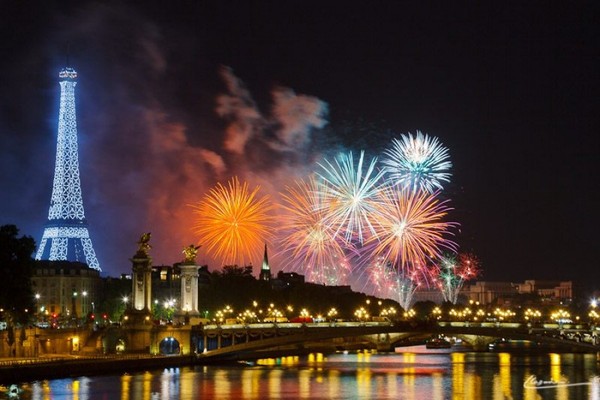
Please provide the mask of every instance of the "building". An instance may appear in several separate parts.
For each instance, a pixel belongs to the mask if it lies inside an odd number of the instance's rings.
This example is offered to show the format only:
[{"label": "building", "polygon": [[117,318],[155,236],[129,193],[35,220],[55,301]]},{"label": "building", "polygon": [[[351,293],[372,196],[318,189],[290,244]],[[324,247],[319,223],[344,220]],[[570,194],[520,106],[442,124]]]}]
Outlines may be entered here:
[{"label": "building", "polygon": [[295,272],[287,272],[279,271],[276,279],[271,279],[271,285],[274,290],[282,290],[293,287],[297,285],[305,283],[305,279],[304,275],[301,275]]},{"label": "building", "polygon": [[180,296],[181,272],[178,264],[173,265],[162,265],[152,266],[151,280],[152,282],[152,294],[155,301],[167,301],[170,299],[178,299]]},{"label": "building", "polygon": [[83,263],[78,262],[41,260],[35,262],[32,278],[32,288],[35,295],[37,313],[46,317],[63,317],[82,318],[95,311],[95,304],[98,300],[98,292],[101,285],[101,279],[98,270],[90,267]]},{"label": "building", "polygon": [[510,282],[478,281],[471,285],[466,285],[461,292],[461,297],[466,298],[467,301],[472,300],[481,304],[488,304],[496,302],[504,303],[509,301],[518,294],[518,291],[516,285]]},{"label": "building", "polygon": [[572,301],[573,295],[573,285],[572,281],[550,281],[526,280],[524,282],[516,285],[519,294],[525,294],[530,293],[539,296],[543,302],[555,303],[559,302],[567,303]]},{"label": "building", "polygon": [[521,283],[479,281],[467,286],[461,291],[461,295],[468,300],[478,301],[481,304],[488,304],[492,303],[507,304],[513,303],[519,295],[532,295],[538,297],[540,302],[544,304],[567,304],[571,302],[573,297],[573,285],[572,281],[550,281],[526,280]]},{"label": "building", "polygon": [[439,289],[419,289],[414,292],[412,303],[413,305],[417,302],[423,302],[430,301],[439,304],[443,303],[444,301],[443,295]]}]

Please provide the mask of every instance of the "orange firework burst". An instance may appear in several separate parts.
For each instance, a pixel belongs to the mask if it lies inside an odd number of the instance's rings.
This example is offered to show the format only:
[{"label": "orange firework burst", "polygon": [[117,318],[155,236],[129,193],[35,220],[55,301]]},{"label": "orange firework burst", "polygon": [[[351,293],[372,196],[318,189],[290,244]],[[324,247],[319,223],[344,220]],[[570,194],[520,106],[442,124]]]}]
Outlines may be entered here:
[{"label": "orange firework burst", "polygon": [[282,244],[284,253],[289,254],[286,264],[291,266],[307,275],[309,280],[317,283],[337,285],[346,284],[346,279],[350,269],[346,257],[344,249],[340,244],[342,238],[336,235],[336,231],[326,220],[327,212],[323,193],[315,179],[312,175],[307,181],[297,181],[295,186],[286,188],[286,192],[281,194],[283,201],[282,207],[284,214],[280,227],[283,234]]},{"label": "orange firework burst", "polygon": [[235,176],[224,186],[219,183],[213,188],[198,205],[192,206],[198,216],[195,222],[194,231],[201,237],[201,241],[207,252],[212,254],[216,259],[221,259],[224,265],[241,264],[261,260],[261,251],[265,242],[271,237],[270,224],[272,218],[269,214],[272,206],[268,196],[256,198],[260,187],[257,187],[250,193],[247,183],[241,184]]},{"label": "orange firework burst", "polygon": [[371,259],[382,258],[389,261],[397,269],[415,268],[429,260],[439,257],[443,248],[453,251],[456,249],[456,244],[452,241],[445,238],[451,227],[456,226],[456,223],[442,221],[450,209],[444,201],[440,202],[437,198],[437,193],[431,194],[425,191],[416,191],[388,187],[380,192],[377,212],[372,215],[376,232],[375,236],[365,243],[365,248],[371,249]]}]

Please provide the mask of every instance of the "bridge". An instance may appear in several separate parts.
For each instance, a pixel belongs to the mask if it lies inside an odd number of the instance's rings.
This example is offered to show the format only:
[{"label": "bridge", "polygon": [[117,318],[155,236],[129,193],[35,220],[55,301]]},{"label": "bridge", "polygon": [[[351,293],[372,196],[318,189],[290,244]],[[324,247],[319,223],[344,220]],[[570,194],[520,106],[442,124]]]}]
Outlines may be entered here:
[{"label": "bridge", "polygon": [[434,335],[442,335],[461,338],[466,342],[474,345],[476,349],[484,349],[491,343],[499,338],[513,340],[525,340],[552,346],[553,348],[584,352],[600,352],[600,330],[580,325],[537,324],[498,322],[448,322],[444,321],[426,322],[404,322],[353,322],[297,323],[272,323],[217,325],[205,325],[196,331],[192,339],[196,348],[198,362],[262,358],[267,354],[279,353],[289,355],[305,351],[310,347],[315,348],[319,343],[330,348],[340,347],[345,343],[342,339],[357,338],[365,342],[369,342],[380,350],[393,351],[394,345],[412,337],[430,337]]}]

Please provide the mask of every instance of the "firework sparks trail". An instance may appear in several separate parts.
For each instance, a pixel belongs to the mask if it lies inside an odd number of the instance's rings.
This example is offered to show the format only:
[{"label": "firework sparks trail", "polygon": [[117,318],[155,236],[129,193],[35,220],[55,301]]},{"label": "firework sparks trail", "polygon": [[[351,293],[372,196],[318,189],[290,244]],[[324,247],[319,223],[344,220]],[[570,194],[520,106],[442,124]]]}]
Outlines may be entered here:
[{"label": "firework sparks trail", "polygon": [[395,282],[392,287],[394,297],[404,310],[409,310],[413,303],[414,294],[421,285],[421,281],[419,275],[420,271],[416,270],[409,273],[405,269],[396,270]]},{"label": "firework sparks trail", "polygon": [[392,288],[394,280],[394,273],[393,269],[388,263],[383,260],[377,260],[367,269],[368,275],[368,283],[370,283],[374,290],[374,295],[384,298],[390,298],[390,291]]},{"label": "firework sparks trail", "polygon": [[436,285],[440,290],[443,296],[444,300],[456,304],[458,300],[458,296],[466,281],[470,280],[476,277],[480,274],[479,263],[478,259],[474,255],[467,253],[462,253],[457,256],[451,255],[446,255],[440,258],[440,266],[434,267],[433,275],[435,276],[434,281]]},{"label": "firework sparks trail", "polygon": [[457,244],[444,236],[450,233],[449,229],[457,225],[453,222],[444,222],[443,219],[451,209],[447,205],[447,201],[440,201],[437,197],[437,192],[432,194],[422,191],[415,192],[411,190],[388,186],[379,191],[377,210],[371,216],[375,230],[375,235],[369,238],[365,243],[363,257],[370,259],[384,259],[389,261],[393,267],[399,270],[413,270],[418,266],[425,265],[428,260],[437,259],[442,255],[442,248],[455,252]]},{"label": "firework sparks trail", "polygon": [[271,238],[270,224],[273,218],[268,214],[273,207],[267,195],[258,199],[259,186],[250,192],[247,183],[240,184],[238,177],[233,177],[225,187],[219,183],[213,188],[209,192],[198,205],[193,205],[194,212],[197,216],[194,227],[194,232],[200,236],[200,241],[208,253],[212,254],[216,259],[221,259],[224,265],[242,264],[261,259],[261,250],[266,242]]},{"label": "firework sparks trail", "polygon": [[336,236],[336,231],[326,222],[326,215],[327,211],[324,205],[324,195],[315,178],[311,177],[306,181],[297,181],[293,187],[286,187],[286,192],[281,194],[283,202],[281,206],[285,213],[280,230],[284,233],[281,241],[283,253],[289,254],[287,266],[304,273],[310,281],[323,284],[338,285],[346,284],[350,269],[346,256],[345,250]]},{"label": "firework sparks trail", "polygon": [[320,179],[319,183],[325,200],[324,205],[328,212],[326,219],[328,224],[335,227],[336,235],[341,234],[348,244],[356,239],[362,244],[367,234],[374,234],[375,230],[370,221],[369,217],[376,209],[375,199],[379,189],[379,183],[383,175],[383,171],[375,171],[376,157],[363,170],[364,162],[364,151],[361,151],[357,166],[355,165],[352,153],[342,154],[332,163],[327,160],[319,164],[320,170],[317,174]]},{"label": "firework sparks trail", "polygon": [[315,268],[306,267],[307,271],[305,273],[307,277],[308,281],[319,284],[331,286],[340,286],[348,284],[348,278],[351,272],[351,268],[346,258],[341,258],[343,259],[333,260],[331,266],[325,265]]},{"label": "firework sparks trail", "polygon": [[404,310],[409,310],[413,302],[414,295],[416,291],[422,284],[423,279],[428,272],[428,270],[418,267],[416,267],[410,272],[405,269],[394,268],[390,262],[380,259],[369,268],[369,282],[375,290],[375,294],[384,298],[396,300]]},{"label": "firework sparks trail", "polygon": [[386,158],[381,161],[389,178],[398,185],[404,188],[409,188],[414,191],[424,190],[430,193],[443,189],[442,182],[449,182],[451,174],[447,171],[453,166],[449,160],[448,149],[441,144],[437,138],[424,135],[418,130],[416,136],[409,135],[402,135],[400,140],[396,139],[392,140],[392,148],[385,151]]}]

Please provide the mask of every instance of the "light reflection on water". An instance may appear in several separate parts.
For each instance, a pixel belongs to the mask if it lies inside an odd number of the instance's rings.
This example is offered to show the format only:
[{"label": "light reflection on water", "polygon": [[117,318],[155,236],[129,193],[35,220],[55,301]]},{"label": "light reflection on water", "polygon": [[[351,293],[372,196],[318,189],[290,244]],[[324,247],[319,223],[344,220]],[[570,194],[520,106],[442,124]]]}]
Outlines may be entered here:
[{"label": "light reflection on water", "polygon": [[[147,400],[164,399],[197,399],[201,398],[234,399],[296,398],[305,399],[384,399],[431,400],[454,399],[589,399],[600,400],[600,388],[596,356],[589,354],[548,354],[526,355],[503,353],[399,354],[376,354],[362,352],[357,354],[314,354],[304,357],[295,356],[260,360],[253,365],[239,365],[186,367],[119,375],[70,378],[34,382],[23,384],[21,399],[47,400],[56,399],[90,400],[95,399]],[[523,387],[527,380],[538,385],[528,389]]]}]

